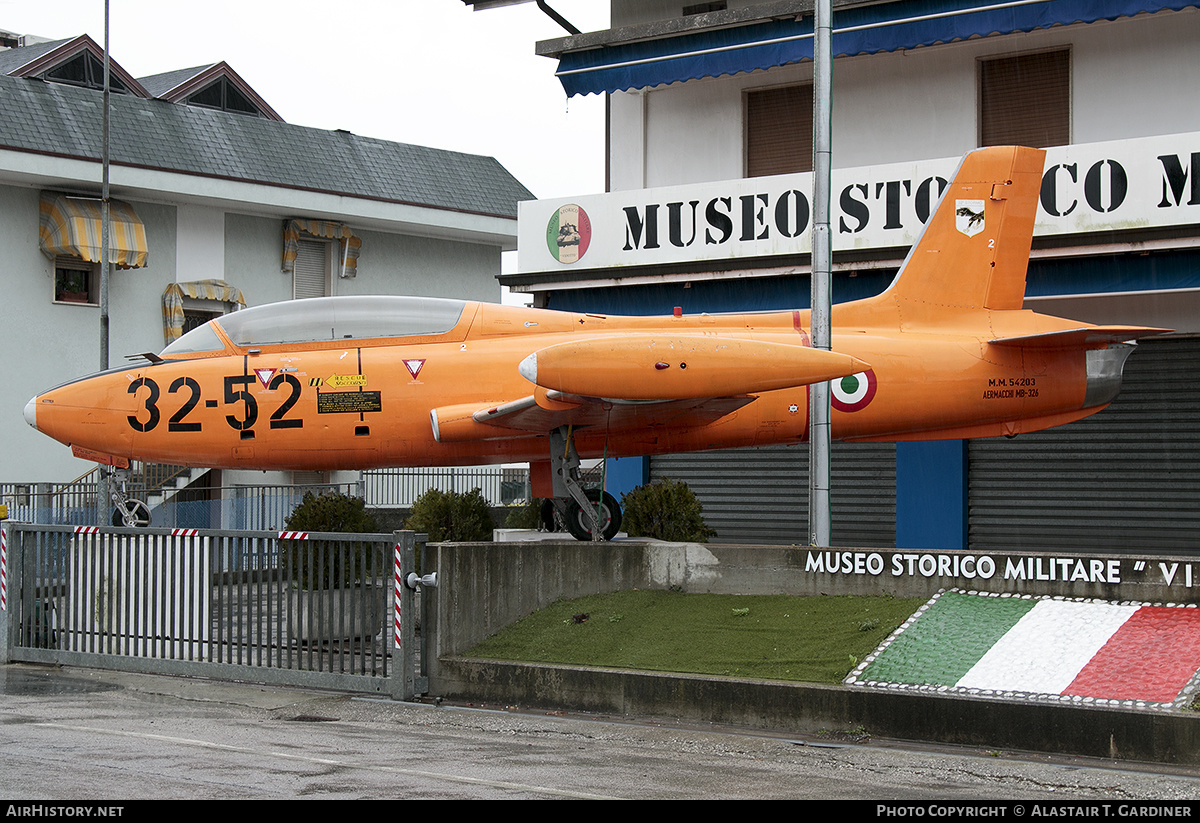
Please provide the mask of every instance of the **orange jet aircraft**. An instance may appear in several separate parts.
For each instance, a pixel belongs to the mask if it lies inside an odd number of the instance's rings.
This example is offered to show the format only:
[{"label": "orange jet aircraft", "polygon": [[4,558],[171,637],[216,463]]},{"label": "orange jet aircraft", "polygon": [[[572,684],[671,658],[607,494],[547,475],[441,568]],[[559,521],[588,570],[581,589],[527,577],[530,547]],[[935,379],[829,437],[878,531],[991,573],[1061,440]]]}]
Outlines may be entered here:
[{"label": "orange jet aircraft", "polygon": [[1012,436],[1074,421],[1103,409],[1117,394],[1132,341],[1163,329],[1090,325],[1021,309],[1045,152],[1002,146],[968,154],[890,288],[878,296],[832,307],[832,352],[810,348],[809,312],[619,318],[441,299],[382,296],[319,298],[262,306],[226,315],[184,335],[145,362],[70,382],[30,399],[23,414],[29,424],[93,460],[118,464],[131,460],[238,469],[327,470],[530,461],[536,497],[551,498],[576,538],[616,534],[621,512],[610,494],[580,488],[578,460],[801,442],[808,436],[808,384],[832,379],[832,437],[843,440],[920,440]]}]

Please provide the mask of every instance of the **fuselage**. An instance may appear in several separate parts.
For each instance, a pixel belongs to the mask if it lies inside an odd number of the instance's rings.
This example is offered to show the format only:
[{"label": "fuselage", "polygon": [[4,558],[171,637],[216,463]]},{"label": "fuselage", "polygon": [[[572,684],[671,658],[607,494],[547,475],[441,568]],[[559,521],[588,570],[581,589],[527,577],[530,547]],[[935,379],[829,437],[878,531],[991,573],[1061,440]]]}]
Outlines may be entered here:
[{"label": "fuselage", "polygon": [[[797,374],[796,385],[772,390],[728,393],[738,376],[708,368],[703,352],[685,350],[677,341],[756,341],[780,348],[809,346],[808,312],[672,317],[612,317],[419,298],[352,298],[376,309],[372,317],[325,322],[318,310],[351,305],[301,300],[278,306],[267,325],[254,326],[252,311],[236,313],[191,333],[163,352],[162,359],[66,383],[29,401],[25,418],[39,430],[74,448],[141,461],[228,468],[319,470],[546,460],[547,434],[529,426],[483,425],[456,439],[437,432],[437,408],[490,408],[534,395],[537,389],[519,368],[532,355],[564,342],[583,341],[577,378],[605,386],[605,394],[586,397],[589,411],[572,418],[571,397],[537,398],[541,406],[578,426],[574,433],[581,457],[624,456],[801,442],[807,438],[809,381]],[[832,434],[835,439],[907,440],[1009,435],[1067,422],[1097,411],[1116,393],[1089,388],[1089,353],[1076,348],[1024,348],[992,345],[999,328],[1010,334],[1045,330],[1062,321],[1022,311],[966,313],[952,323],[926,327],[848,304],[835,308],[832,350],[855,358],[870,368],[833,380]],[[705,379],[724,387],[712,400],[645,399],[654,389],[627,392],[637,400],[609,394],[614,386],[653,387],[655,379],[683,378],[703,388]],[[605,355],[606,345],[627,336],[664,343],[649,368]],[[760,385],[776,367],[768,355],[739,362],[747,386]],[[1110,347],[1109,359],[1126,355]]]}]

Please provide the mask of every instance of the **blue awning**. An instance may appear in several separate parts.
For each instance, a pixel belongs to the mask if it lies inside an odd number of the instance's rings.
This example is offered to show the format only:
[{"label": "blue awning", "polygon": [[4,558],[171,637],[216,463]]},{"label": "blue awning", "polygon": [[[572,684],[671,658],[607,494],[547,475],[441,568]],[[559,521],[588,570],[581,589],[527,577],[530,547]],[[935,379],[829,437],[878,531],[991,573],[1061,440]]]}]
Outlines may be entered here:
[{"label": "blue awning", "polygon": [[[622,45],[588,49],[561,55],[557,74],[568,95],[623,91],[699,78],[749,72],[813,59],[813,22],[809,16],[802,20],[773,21]],[[1007,34],[1076,23],[1087,23],[1200,5],[1182,0],[1154,2],[1127,0],[1019,0],[985,4],[955,0],[919,0],[847,9],[834,13],[832,41],[834,56],[887,52],[998,34]]]}]

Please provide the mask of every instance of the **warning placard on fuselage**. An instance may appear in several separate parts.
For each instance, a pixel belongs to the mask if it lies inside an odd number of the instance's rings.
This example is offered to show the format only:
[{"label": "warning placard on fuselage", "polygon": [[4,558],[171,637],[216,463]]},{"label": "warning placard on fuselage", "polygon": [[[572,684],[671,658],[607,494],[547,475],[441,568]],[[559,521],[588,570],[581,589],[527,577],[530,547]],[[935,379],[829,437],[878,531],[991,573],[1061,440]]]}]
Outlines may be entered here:
[{"label": "warning placard on fuselage", "polygon": [[319,392],[317,396],[317,410],[318,414],[329,413],[354,413],[377,412],[381,411],[381,395],[379,391],[366,391],[364,392]]}]

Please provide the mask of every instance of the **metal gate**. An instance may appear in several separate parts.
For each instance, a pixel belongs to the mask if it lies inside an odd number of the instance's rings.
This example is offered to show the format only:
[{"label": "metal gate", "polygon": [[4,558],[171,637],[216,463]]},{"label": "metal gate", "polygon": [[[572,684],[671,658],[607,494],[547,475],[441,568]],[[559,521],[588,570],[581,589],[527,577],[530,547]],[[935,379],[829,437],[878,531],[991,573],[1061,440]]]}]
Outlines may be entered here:
[{"label": "metal gate", "polygon": [[405,584],[414,568],[418,534],[354,534],[176,529],[127,529],[38,525],[4,522],[0,540],[0,661],[25,661],[381,693],[404,699],[425,690],[416,668],[420,656],[414,640],[414,586]]},{"label": "metal gate", "polygon": [[1151,552],[1167,550],[1196,551],[1200,546],[1200,385],[1200,337],[1143,340],[1127,363],[1121,393],[1107,409],[1086,419],[1058,428],[1005,439],[978,440],[969,442],[969,547],[975,551],[1026,549]]},{"label": "metal gate", "polygon": [[[651,479],[670,478],[685,481],[701,501],[705,522],[717,532],[714,541],[747,544],[807,543],[808,532],[808,444],[792,446],[771,446],[651,457]],[[895,545],[895,445],[891,443],[835,443],[831,447],[831,504],[833,512],[833,544],[839,546],[866,547],[891,547]]]}]

